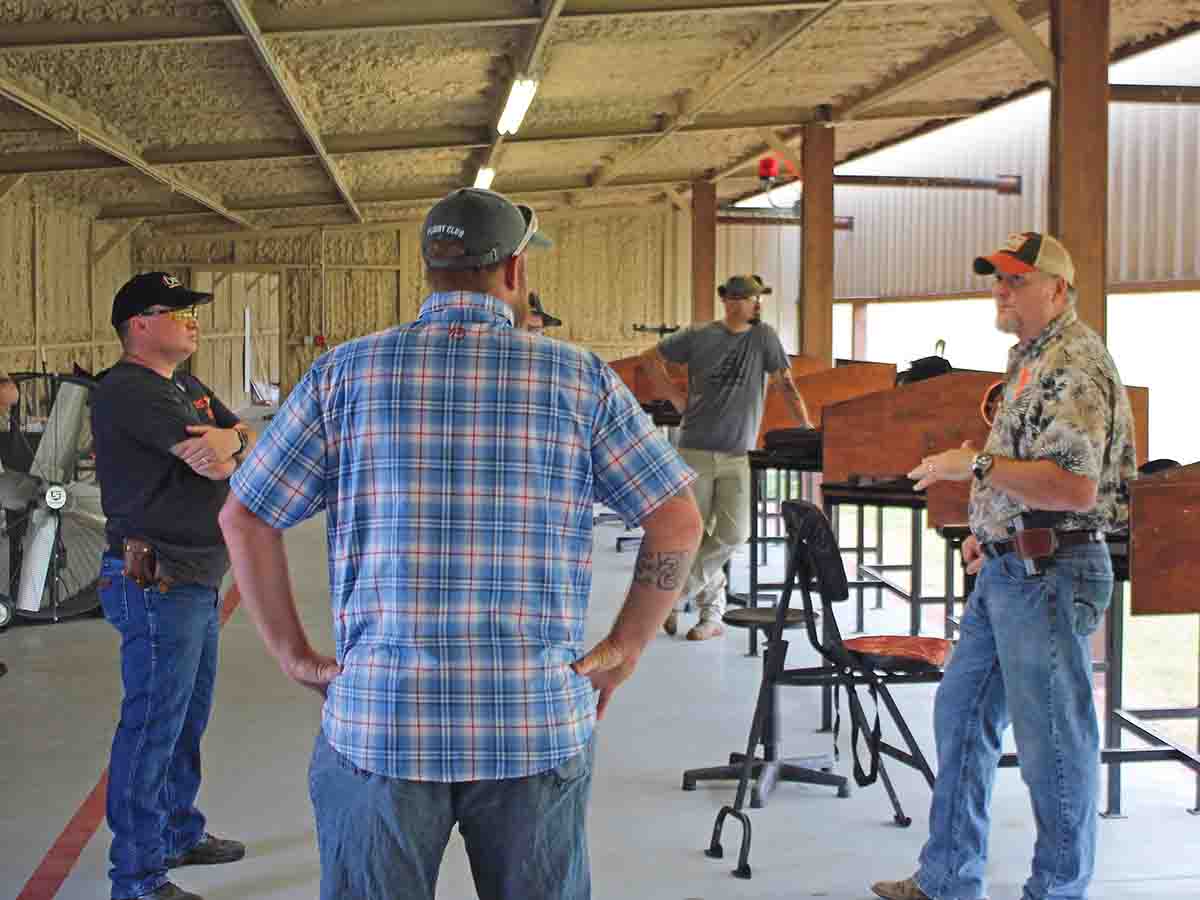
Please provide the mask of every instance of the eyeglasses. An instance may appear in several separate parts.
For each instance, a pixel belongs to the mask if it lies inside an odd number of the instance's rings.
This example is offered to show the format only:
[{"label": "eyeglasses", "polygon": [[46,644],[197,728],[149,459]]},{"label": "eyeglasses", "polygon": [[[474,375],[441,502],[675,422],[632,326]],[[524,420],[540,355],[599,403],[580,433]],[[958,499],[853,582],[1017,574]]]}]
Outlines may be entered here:
[{"label": "eyeglasses", "polygon": [[198,318],[198,309],[195,305],[186,307],[174,309],[168,309],[148,310],[138,314],[141,317],[153,317],[165,315],[174,320],[183,322],[194,321]]}]

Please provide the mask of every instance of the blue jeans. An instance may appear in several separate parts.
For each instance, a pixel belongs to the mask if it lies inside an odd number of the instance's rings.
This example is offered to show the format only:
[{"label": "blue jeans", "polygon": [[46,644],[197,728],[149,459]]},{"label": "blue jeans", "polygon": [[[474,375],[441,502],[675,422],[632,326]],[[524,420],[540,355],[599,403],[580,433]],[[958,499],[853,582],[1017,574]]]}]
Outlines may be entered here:
[{"label": "blue jeans", "polygon": [[200,744],[212,706],[218,651],[217,590],[197,585],[176,586],[164,594],[153,588],[143,589],[124,577],[122,559],[106,552],[101,564],[100,595],[105,616],[121,636],[121,667],[124,695],[111,753],[107,794],[107,820],[114,837],[110,851],[112,898],[136,898],[157,889],[167,880],[165,859],[185,853],[204,836],[205,818],[195,805],[201,779]]},{"label": "blue jeans", "polygon": [[1111,599],[1112,569],[1106,545],[1088,544],[1059,551],[1046,575],[1026,576],[1024,563],[1013,553],[985,561],[961,623],[959,641],[937,692],[935,710],[938,771],[930,812],[930,836],[921,853],[916,882],[934,900],[975,900],[985,895],[991,796],[1005,727],[1013,725],[1022,778],[1030,791],[1037,833],[1031,876],[1024,885],[1022,900],[1083,900],[1094,869],[1099,779],[1099,733],[1092,691],[1092,665],[1089,636],[1096,630]]},{"label": "blue jeans", "polygon": [[590,872],[585,820],[591,782],[594,743],[553,770],[522,778],[452,783],[411,781],[385,777],[361,770],[329,745],[322,732],[318,734],[310,767],[310,791],[315,813],[321,868],[320,900],[433,900],[442,857],[452,829],[456,822],[465,843],[479,900],[589,900]]}]

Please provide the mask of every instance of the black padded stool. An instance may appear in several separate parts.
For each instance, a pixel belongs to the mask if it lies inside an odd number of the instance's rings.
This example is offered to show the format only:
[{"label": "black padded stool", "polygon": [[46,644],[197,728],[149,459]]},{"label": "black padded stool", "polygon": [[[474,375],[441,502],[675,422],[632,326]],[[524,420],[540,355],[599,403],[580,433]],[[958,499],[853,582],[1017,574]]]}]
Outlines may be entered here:
[{"label": "black padded stool", "polygon": [[[768,677],[763,677],[756,712],[763,715],[761,744],[764,755],[751,761],[751,777],[756,780],[750,796],[750,806],[755,809],[765,806],[767,798],[778,782],[806,783],[836,787],[838,797],[849,797],[848,778],[831,773],[834,763],[832,754],[779,758],[779,726],[775,692]],[[738,628],[762,629],[767,639],[763,658],[764,674],[769,673],[777,655],[781,665],[786,652],[772,654],[772,629],[806,628],[809,617],[804,609],[790,609],[780,610],[775,607],[748,607],[727,610],[722,619],[727,626]],[[726,765],[686,770],[683,774],[682,790],[693,791],[699,781],[725,780],[736,781],[743,776],[746,754],[732,752]]]}]

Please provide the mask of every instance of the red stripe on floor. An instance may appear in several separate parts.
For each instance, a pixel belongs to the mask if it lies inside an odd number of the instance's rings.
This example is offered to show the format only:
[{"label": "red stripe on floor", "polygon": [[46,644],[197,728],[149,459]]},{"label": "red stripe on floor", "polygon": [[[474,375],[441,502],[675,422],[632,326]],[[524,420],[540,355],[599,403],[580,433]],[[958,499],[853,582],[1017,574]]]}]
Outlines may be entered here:
[{"label": "red stripe on floor", "polygon": [[[83,851],[105,819],[108,770],[104,769],[97,783],[45,855],[18,895],[15,900],[52,900],[74,868]],[[223,627],[240,603],[240,596],[235,583],[222,599],[219,621]]]},{"label": "red stripe on floor", "polygon": [[51,847],[16,899],[21,900],[47,900],[54,897],[74,867],[79,857],[105,817],[105,805],[108,774],[107,768],[96,785]]}]

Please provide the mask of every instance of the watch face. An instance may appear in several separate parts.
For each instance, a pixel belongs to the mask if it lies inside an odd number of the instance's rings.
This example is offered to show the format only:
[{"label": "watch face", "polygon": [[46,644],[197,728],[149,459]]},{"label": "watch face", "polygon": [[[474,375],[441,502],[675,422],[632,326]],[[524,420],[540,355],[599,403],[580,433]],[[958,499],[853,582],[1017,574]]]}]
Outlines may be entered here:
[{"label": "watch face", "polygon": [[973,459],[972,468],[973,474],[978,478],[982,479],[990,469],[994,460],[990,454],[980,454]]}]

